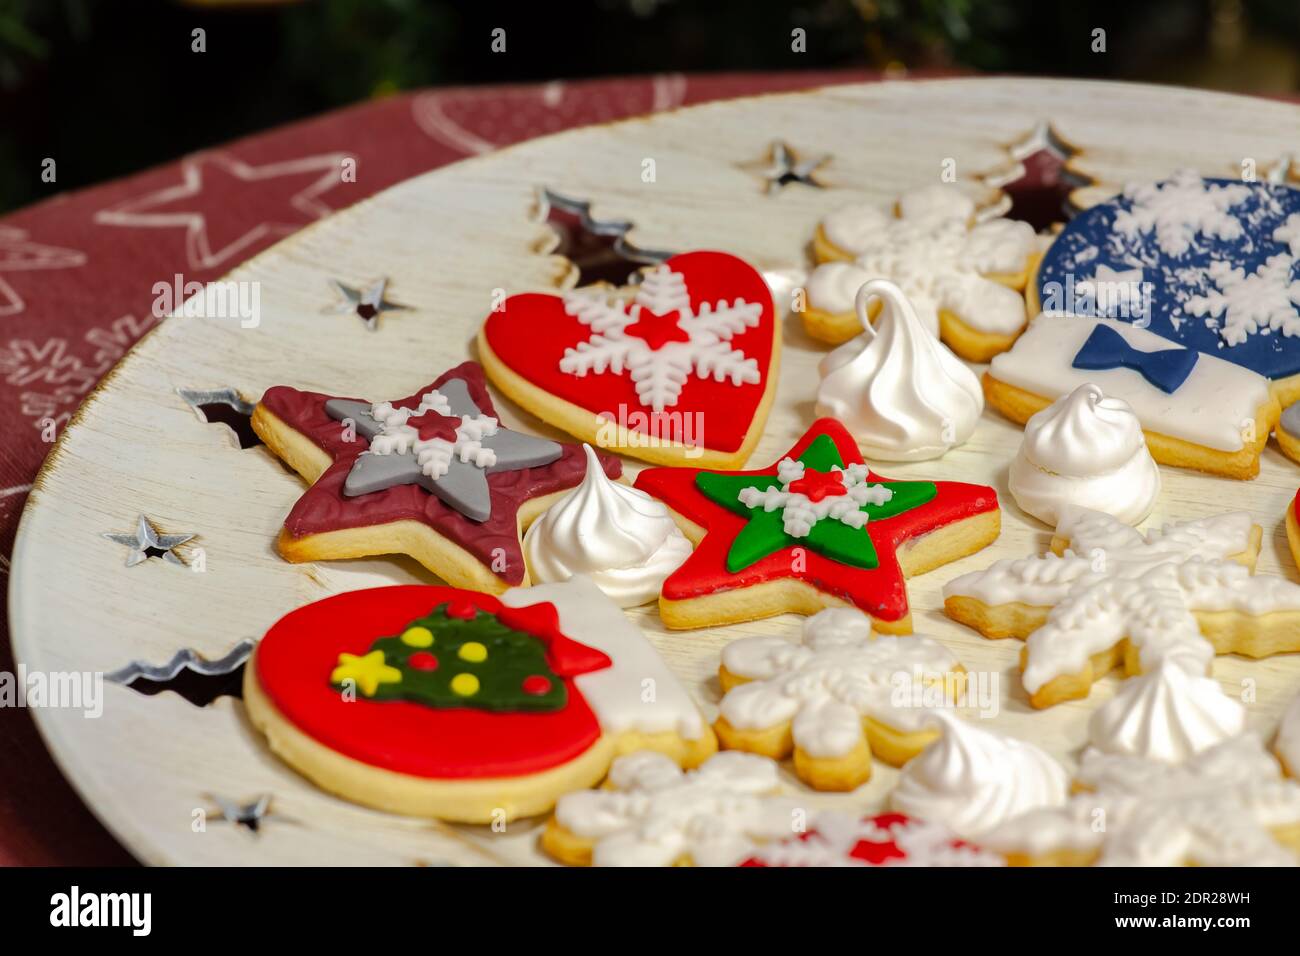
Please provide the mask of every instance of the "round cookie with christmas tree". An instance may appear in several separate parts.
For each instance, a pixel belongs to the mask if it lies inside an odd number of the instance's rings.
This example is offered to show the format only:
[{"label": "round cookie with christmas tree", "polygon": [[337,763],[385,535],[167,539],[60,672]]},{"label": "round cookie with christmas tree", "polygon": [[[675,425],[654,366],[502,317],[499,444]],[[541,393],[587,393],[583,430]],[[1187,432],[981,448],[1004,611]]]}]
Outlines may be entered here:
[{"label": "round cookie with christmas tree", "polygon": [[[561,794],[599,783],[618,754],[651,749],[683,767],[694,767],[716,751],[716,739],[689,696],[638,629],[588,578],[576,577],[565,583],[509,591],[501,596],[434,586],[396,586],[343,593],[300,608],[278,621],[261,641],[245,672],[244,697],[250,718],[280,757],[325,790],[383,811],[469,823],[501,822],[548,811]],[[645,681],[653,681],[654,694],[645,694]]]}]

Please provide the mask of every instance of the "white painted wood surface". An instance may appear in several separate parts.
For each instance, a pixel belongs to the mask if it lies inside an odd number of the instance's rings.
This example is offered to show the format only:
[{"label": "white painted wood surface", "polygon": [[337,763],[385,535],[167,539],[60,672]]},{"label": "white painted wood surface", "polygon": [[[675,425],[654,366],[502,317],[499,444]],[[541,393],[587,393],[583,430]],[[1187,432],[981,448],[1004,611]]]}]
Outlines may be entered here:
[{"label": "white painted wood surface", "polygon": [[[239,451],[224,428],[203,424],[176,394],[176,388],[233,386],[251,400],[273,384],[386,398],[406,394],[466,357],[493,290],[545,290],[564,280],[566,262],[544,254],[551,233],[533,219],[537,186],[595,200],[595,215],[635,220],[631,241],[652,249],[729,249],[763,268],[797,266],[820,215],[849,200],[889,202],[902,190],[931,182],[949,158],[965,180],[1011,163],[1007,149],[1044,118],[1083,152],[1072,165],[1108,183],[1166,174],[1180,165],[1231,176],[1248,157],[1264,167],[1300,146],[1300,108],[1279,103],[1181,90],[1111,84],[1001,79],[875,84],[714,104],[539,139],[410,180],[296,235],[237,269],[230,279],[261,283],[262,318],[256,330],[227,319],[170,319],[145,339],[87,401],[52,453],[29,498],[16,546],[11,579],[11,620],[16,659],[33,671],[111,671],[137,658],[159,664],[183,646],[216,658],[302,603],[345,589],[429,578],[409,560],[385,559],[295,566],[278,559],[271,542],[304,484],[262,448]],[[273,757],[232,699],[200,710],[171,693],[149,698],[109,684],[101,719],[53,709],[33,712],[54,756],[95,813],[145,862],[166,863],[536,863],[539,820],[514,823],[505,834],[393,817],[346,804],[319,791]],[[971,441],[937,462],[880,468],[888,475],[990,482],[1005,505],[1003,536],[987,550],[910,583],[916,629],[944,639],[970,668],[1001,675],[1000,729],[1038,742],[1068,764],[1085,738],[1087,714],[1115,691],[1116,676],[1098,683],[1091,698],[1038,713],[1028,707],[1015,667],[1020,641],[987,641],[943,616],[938,591],[950,576],[1047,547],[1048,529],[1020,513],[1005,491],[1007,466],[1020,441],[1020,429],[988,411]],[[1298,577],[1285,545],[1282,514],[1300,479],[1300,469],[1270,446],[1258,481],[1241,483],[1162,468],[1165,486],[1151,523],[1245,507],[1266,530],[1259,572]],[[710,631],[665,632],[651,606],[633,613],[712,718],[716,714],[718,650],[729,639],[756,633],[796,634],[801,619],[791,616]],[[810,423],[820,349],[787,318],[779,393],[754,463],[772,462]],[[1257,682],[1249,723],[1269,735],[1284,704],[1300,687],[1300,657],[1260,661],[1220,658],[1214,673],[1231,690]],[[155,560],[127,569],[124,549],[100,533],[130,530],[142,511],[168,532],[195,531],[207,568],[199,574]],[[792,186],[767,197],[751,166],[775,139],[834,158],[818,172],[826,190]],[[385,315],[374,333],[353,316],[321,313],[334,300],[327,279],[356,283],[390,276],[390,297],[415,308]],[[246,800],[273,793],[273,813],[257,837],[210,816],[205,832],[193,832],[194,812],[214,808],[206,793]],[[872,780],[852,796],[814,796],[812,804],[880,808],[898,772],[879,764]],[[547,434],[537,421],[501,400],[508,426]],[[657,182],[641,182],[642,160],[655,159]]]}]

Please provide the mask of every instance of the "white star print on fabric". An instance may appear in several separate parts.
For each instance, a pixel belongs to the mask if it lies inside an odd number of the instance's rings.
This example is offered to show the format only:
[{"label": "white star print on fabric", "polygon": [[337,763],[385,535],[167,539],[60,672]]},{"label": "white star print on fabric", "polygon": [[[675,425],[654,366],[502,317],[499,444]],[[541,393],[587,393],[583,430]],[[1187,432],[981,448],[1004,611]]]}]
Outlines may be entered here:
[{"label": "white star print on fabric", "polygon": [[[243,252],[268,237],[289,235],[302,225],[262,221],[220,249],[213,249],[210,242],[207,217],[212,213],[203,209],[202,197],[205,189],[205,169],[215,167],[231,178],[252,182],[319,171],[318,178],[289,198],[289,204],[309,221],[322,218],[334,210],[319,197],[342,182],[342,161],[353,158],[347,153],[331,153],[257,166],[252,166],[223,153],[204,153],[181,161],[182,182],[117,204],[96,214],[95,221],[103,225],[144,228],[185,228],[188,266],[194,269],[212,269],[240,256]],[[188,198],[197,199],[192,208],[156,209]]]},{"label": "white star print on fabric", "polygon": [[[85,254],[79,251],[41,244],[28,240],[28,233],[24,230],[8,226],[0,226],[0,273],[5,273],[72,268],[83,266],[87,260]],[[24,312],[26,303],[16,290],[4,278],[0,276],[0,317],[15,315]]]}]

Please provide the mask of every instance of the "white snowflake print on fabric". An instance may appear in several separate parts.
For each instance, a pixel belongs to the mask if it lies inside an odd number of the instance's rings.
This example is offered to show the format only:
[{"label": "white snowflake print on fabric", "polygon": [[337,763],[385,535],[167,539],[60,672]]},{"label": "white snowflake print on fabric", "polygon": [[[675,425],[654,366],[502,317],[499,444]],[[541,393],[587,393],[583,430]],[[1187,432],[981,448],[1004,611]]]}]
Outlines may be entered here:
[{"label": "white snowflake print on fabric", "polygon": [[860,529],[867,523],[868,514],[860,509],[867,504],[883,505],[892,498],[893,492],[882,484],[867,482],[868,466],[864,464],[852,464],[843,469],[835,468],[826,474],[817,473],[818,480],[804,488],[806,466],[799,461],[785,457],[777,464],[779,486],[762,489],[752,486],[742,489],[739,495],[741,503],[750,508],[762,506],[768,513],[779,508],[783,510],[783,527],[786,534],[796,538],[808,536],[816,522],[829,517],[855,529]]},{"label": "white snowflake print on fabric", "polygon": [[685,277],[663,264],[646,275],[630,305],[621,299],[611,304],[599,290],[570,293],[564,297],[566,311],[592,330],[588,339],[566,350],[559,363],[561,371],[577,376],[607,372],[630,375],[641,403],[657,413],[676,404],[689,375],[737,385],[761,381],[757,361],[730,345],[731,338],[759,324],[763,305],[740,300],[701,304],[698,313],[693,310]]},{"label": "white snowflake print on fabric", "polygon": [[1132,203],[1131,210],[1118,210],[1113,224],[1116,231],[1131,239],[1154,230],[1160,250],[1173,257],[1186,254],[1197,234],[1224,240],[1239,238],[1243,232],[1242,223],[1227,211],[1250,196],[1249,188],[1240,184],[1216,185],[1206,183],[1194,170],[1180,169],[1169,181],[1131,184],[1124,189],[1124,197]]},{"label": "white snowflake print on fabric", "polygon": [[1189,314],[1223,320],[1218,333],[1229,346],[1244,343],[1251,334],[1263,331],[1275,331],[1287,336],[1300,335],[1300,280],[1292,277],[1295,260],[1291,255],[1280,253],[1271,257],[1254,272],[1249,274],[1225,261],[1213,261],[1206,272],[1216,289],[1189,299],[1186,308]]},{"label": "white snowflake print on fabric", "polygon": [[481,440],[497,433],[499,426],[497,420],[489,415],[461,416],[453,442],[442,438],[421,439],[419,431],[407,422],[429,413],[452,418],[450,405],[445,396],[435,390],[422,395],[418,408],[395,408],[388,402],[373,405],[371,415],[382,427],[383,431],[370,440],[369,453],[381,455],[414,453],[423,474],[435,480],[446,475],[453,457],[482,469],[496,464],[496,454],[492,449],[483,447]]}]

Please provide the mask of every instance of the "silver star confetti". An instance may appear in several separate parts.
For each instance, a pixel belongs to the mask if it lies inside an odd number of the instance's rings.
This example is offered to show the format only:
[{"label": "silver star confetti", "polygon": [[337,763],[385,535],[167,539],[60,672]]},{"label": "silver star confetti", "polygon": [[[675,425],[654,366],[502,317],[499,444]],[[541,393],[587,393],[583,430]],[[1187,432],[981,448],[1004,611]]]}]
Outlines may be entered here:
[{"label": "silver star confetti", "polygon": [[206,795],[218,808],[222,819],[238,827],[244,828],[254,835],[258,833],[263,822],[270,814],[272,795],[268,793],[259,796],[251,802],[243,803],[215,794]]},{"label": "silver star confetti", "polygon": [[363,322],[368,330],[376,331],[380,314],[385,312],[407,310],[409,306],[393,302],[386,298],[387,277],[378,280],[363,288],[355,288],[335,279],[330,279],[330,284],[342,297],[342,301],[327,308],[325,312],[333,314],[355,313]]},{"label": "silver star confetti", "polygon": [[591,202],[566,196],[542,187],[538,192],[538,220],[550,226],[558,238],[558,245],[551,251],[569,259],[579,271],[577,286],[584,286],[600,280],[620,285],[638,279],[637,270],[645,266],[656,265],[671,257],[671,252],[641,248],[629,242],[626,235],[635,224],[626,220],[600,220],[591,215]]},{"label": "silver star confetti", "polygon": [[196,534],[160,534],[149,519],[142,513],[138,519],[137,527],[134,533],[119,533],[105,532],[102,536],[113,542],[126,546],[130,549],[125,563],[127,568],[136,566],[151,557],[160,557],[166,562],[183,567],[187,566],[185,560],[174,550],[194,538]]},{"label": "silver star confetti", "polygon": [[253,430],[249,420],[255,408],[254,404],[245,400],[238,391],[230,387],[214,389],[196,389],[179,387],[177,393],[204,423],[224,426],[230,430],[236,443],[241,449],[253,447],[262,443]]}]

